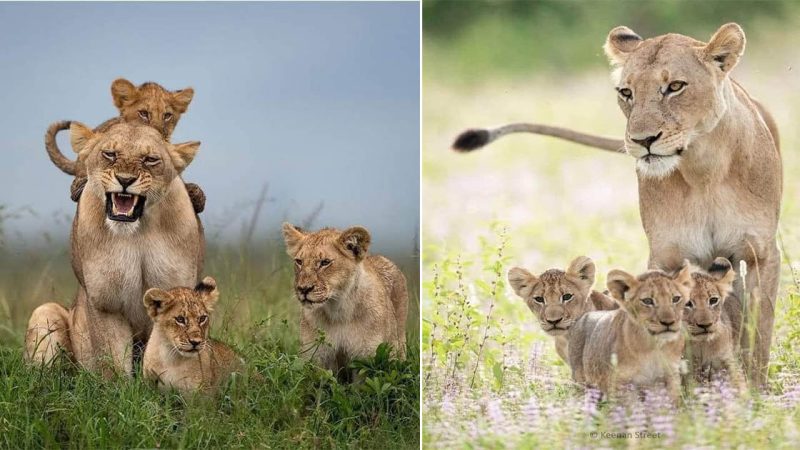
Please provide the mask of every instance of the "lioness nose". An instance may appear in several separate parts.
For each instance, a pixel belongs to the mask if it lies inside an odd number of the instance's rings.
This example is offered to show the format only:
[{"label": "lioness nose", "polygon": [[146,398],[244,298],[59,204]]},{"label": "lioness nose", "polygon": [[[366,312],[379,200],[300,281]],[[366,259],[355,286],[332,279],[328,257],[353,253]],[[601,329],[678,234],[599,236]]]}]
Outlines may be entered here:
[{"label": "lioness nose", "polygon": [[670,320],[664,321],[666,320],[660,320],[660,322],[663,326],[668,327],[672,326],[675,322],[675,320]]},{"label": "lioness nose", "polygon": [[659,132],[658,134],[654,136],[650,136],[642,139],[637,139],[631,138],[632,141],[644,147],[648,150],[650,150],[651,145],[660,138],[663,132]]},{"label": "lioness nose", "polygon": [[121,185],[123,189],[125,189],[133,183],[136,179],[136,177],[132,177],[116,175],[116,178]]},{"label": "lioness nose", "polygon": [[299,293],[300,292],[302,295],[306,295],[311,292],[314,288],[313,284],[312,286],[301,286],[297,288]]},{"label": "lioness nose", "polygon": [[547,322],[552,325],[555,325],[562,321],[562,318],[558,318],[556,319],[546,319]]}]

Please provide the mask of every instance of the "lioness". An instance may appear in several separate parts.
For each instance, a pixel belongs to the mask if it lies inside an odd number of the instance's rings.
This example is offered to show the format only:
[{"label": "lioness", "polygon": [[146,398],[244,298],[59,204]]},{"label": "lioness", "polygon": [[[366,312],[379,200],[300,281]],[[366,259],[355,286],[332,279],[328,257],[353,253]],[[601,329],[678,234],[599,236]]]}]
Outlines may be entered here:
[{"label": "lioness", "polygon": [[[203,264],[204,242],[202,226],[193,209],[180,174],[193,159],[199,147],[199,142],[172,144],[165,142],[159,133],[151,127],[126,123],[113,124],[106,132],[96,132],[75,121],[71,126],[72,145],[86,165],[88,180],[79,202],[71,233],[72,267],[80,284],[74,305],[69,312],[68,339],[60,332],[49,333],[41,343],[26,343],[27,348],[48,348],[68,341],[76,361],[88,370],[102,370],[103,375],[110,376],[112,367],[130,375],[132,368],[132,344],[148,339],[152,324],[141,301],[144,290],[156,286],[180,286],[195,285]],[[54,315],[48,322],[62,321],[62,316]],[[37,323],[47,323],[48,319],[40,317]],[[99,364],[110,357],[110,364]]]},{"label": "lioness", "polygon": [[[705,43],[677,34],[668,34],[644,40],[627,27],[615,27],[608,36],[604,49],[612,65],[618,104],[628,120],[624,140],[607,139],[567,130],[533,124],[516,124],[495,130],[470,130],[457,140],[456,146],[464,150],[474,149],[508,132],[525,131],[547,134],[610,150],[623,148],[636,159],[641,217],[650,248],[649,268],[675,271],[685,258],[705,268],[717,257],[728,257],[737,269],[741,260],[747,262],[748,309],[757,308],[758,323],[754,349],[744,334],[740,339],[745,355],[745,368],[757,384],[763,384],[766,378],[780,263],[776,239],[782,189],[782,173],[777,128],[770,114],[729,76],[745,50],[745,34],[739,25],[730,23],[723,26]],[[745,299],[740,279],[733,285],[737,298]]]},{"label": "lioness", "polygon": [[684,338],[681,327],[683,308],[693,284],[690,264],[686,260],[682,269],[672,276],[662,271],[652,270],[636,277],[621,270],[610,270],[607,279],[607,287],[621,308],[615,310],[590,312],[581,317],[569,331],[569,361],[575,381],[599,388],[604,394],[610,394],[616,386],[630,383],[639,386],[646,386],[665,381],[669,395],[674,400],[678,400],[680,392],[680,361],[684,346]]},{"label": "lioness", "polygon": [[[408,303],[408,296],[405,275],[386,257],[367,254],[371,239],[367,229],[354,226],[343,231],[327,228],[314,232],[306,232],[288,223],[283,223],[283,234],[289,256],[294,259],[295,277],[294,287],[296,295],[302,306],[300,324],[301,344],[305,351],[316,363],[337,373],[353,359],[373,356],[380,343],[389,343],[398,357],[405,358],[405,333]],[[324,332],[326,342],[313,349],[318,336],[318,330]]]},{"label": "lioness", "polygon": [[155,323],[143,356],[142,368],[144,379],[156,382],[160,389],[176,389],[183,392],[202,391],[208,392],[217,389],[233,373],[241,370],[242,362],[233,350],[223,343],[209,338],[210,318],[213,308],[219,297],[216,281],[211,277],[206,277],[194,288],[175,288],[167,290],[152,288],[145,292],[143,302],[148,314]]},{"label": "lioness", "polygon": [[508,273],[508,280],[515,293],[524,300],[528,307],[538,319],[540,327],[555,340],[556,351],[565,362],[569,362],[567,333],[572,325],[584,314],[590,311],[616,309],[616,303],[605,295],[592,289],[595,279],[595,265],[591,259],[585,256],[579,256],[572,261],[566,271],[551,268],[537,277],[524,268],[514,267]]},{"label": "lioness", "polygon": [[[97,132],[103,132],[113,125],[121,122],[140,123],[153,127],[168,141],[182,114],[186,112],[195,92],[191,87],[172,92],[153,82],[147,82],[137,87],[127,80],[121,78],[114,81],[111,86],[111,92],[114,104],[118,109],[121,115],[106,121],[93,130]],[[65,173],[75,176],[71,188],[71,199],[77,202],[86,182],[86,169],[80,159],[72,161],[65,157],[58,147],[56,137],[59,131],[69,129],[72,121],[59,121],[50,125],[45,136],[46,150],[52,162]],[[197,213],[203,212],[205,204],[205,194],[198,185],[187,183],[186,187],[192,200],[193,207]]]},{"label": "lioness", "polygon": [[[720,369],[726,370],[732,384],[741,389],[746,388],[740,366],[734,354],[739,343],[733,338],[739,336],[740,312],[741,305],[737,298],[731,296],[736,275],[729,261],[724,258],[717,258],[706,273],[697,271],[692,274],[694,285],[685,306],[684,319],[688,333],[688,343],[684,354],[691,363],[692,373],[697,381],[708,381],[713,374]],[[729,303],[733,304],[725,307]]]}]

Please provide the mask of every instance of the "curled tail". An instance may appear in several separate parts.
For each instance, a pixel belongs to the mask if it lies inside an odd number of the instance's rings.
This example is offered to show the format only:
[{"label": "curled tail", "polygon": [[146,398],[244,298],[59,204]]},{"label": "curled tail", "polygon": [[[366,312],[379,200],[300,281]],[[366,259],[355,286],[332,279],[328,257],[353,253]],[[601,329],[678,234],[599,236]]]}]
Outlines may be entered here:
[{"label": "curled tail", "polygon": [[76,175],[76,162],[65,157],[58,147],[56,139],[57,133],[62,130],[70,129],[71,121],[60,121],[52,124],[47,129],[45,137],[45,144],[48,155],[52,162],[62,171],[70,175]]},{"label": "curled tail", "polygon": [[519,133],[528,133],[551,136],[588,146],[619,153],[625,153],[623,140],[603,137],[580,132],[564,128],[530,123],[515,123],[492,129],[470,129],[463,132],[456,138],[452,148],[459,152],[469,152],[482,147],[508,134]]}]

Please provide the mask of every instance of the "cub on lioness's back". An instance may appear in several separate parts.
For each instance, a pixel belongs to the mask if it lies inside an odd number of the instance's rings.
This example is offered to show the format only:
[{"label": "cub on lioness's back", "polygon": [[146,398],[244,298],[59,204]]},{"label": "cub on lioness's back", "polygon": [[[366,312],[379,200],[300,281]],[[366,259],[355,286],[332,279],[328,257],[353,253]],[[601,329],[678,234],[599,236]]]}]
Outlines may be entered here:
[{"label": "cub on lioness's back", "polygon": [[579,319],[569,332],[569,361],[575,381],[599,388],[603,393],[609,394],[617,385],[632,384],[639,386],[646,386],[665,381],[668,392],[674,401],[679,397],[680,378],[679,369],[684,342],[681,326],[683,308],[693,283],[690,264],[685,260],[682,269],[672,276],[661,271],[651,270],[636,277],[620,270],[612,270],[608,275],[607,287],[620,306],[618,310],[589,312]]},{"label": "cub on lioness's back", "polygon": [[155,381],[161,389],[173,388],[183,392],[199,391],[212,391],[224,383],[232,373],[242,370],[242,362],[235,352],[226,345],[209,337],[210,316],[219,294],[215,280],[206,276],[194,289],[180,287],[167,290],[152,288],[145,293],[143,300],[146,309],[154,324],[143,358],[143,375],[145,379]]},{"label": "cub on lioness's back", "polygon": [[574,259],[566,270],[550,269],[537,276],[523,268],[515,267],[508,272],[508,280],[515,293],[524,300],[529,308],[537,318],[542,329],[555,338],[556,351],[564,361],[568,363],[568,341],[567,334],[571,326],[584,314],[589,311],[615,309],[616,305],[614,301],[603,294],[592,289],[595,279],[595,265],[591,259],[583,255]]}]

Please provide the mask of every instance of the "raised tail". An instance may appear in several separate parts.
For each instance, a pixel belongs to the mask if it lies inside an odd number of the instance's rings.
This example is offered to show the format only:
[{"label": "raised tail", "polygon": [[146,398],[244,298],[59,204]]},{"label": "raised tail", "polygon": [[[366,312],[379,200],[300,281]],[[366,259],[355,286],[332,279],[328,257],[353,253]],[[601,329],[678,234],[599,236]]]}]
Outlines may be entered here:
[{"label": "raised tail", "polygon": [[531,123],[515,123],[492,129],[470,129],[463,132],[458,136],[452,146],[455,151],[462,152],[469,152],[480,148],[508,134],[519,133],[529,133],[550,136],[563,139],[580,144],[601,149],[619,153],[625,153],[623,140],[603,137],[580,132],[564,128]]},{"label": "raised tail", "polygon": [[49,157],[54,164],[62,171],[70,175],[76,175],[77,162],[67,158],[60,150],[57,145],[56,136],[59,131],[70,129],[71,121],[59,121],[50,125],[46,131],[45,140],[46,149]]}]

